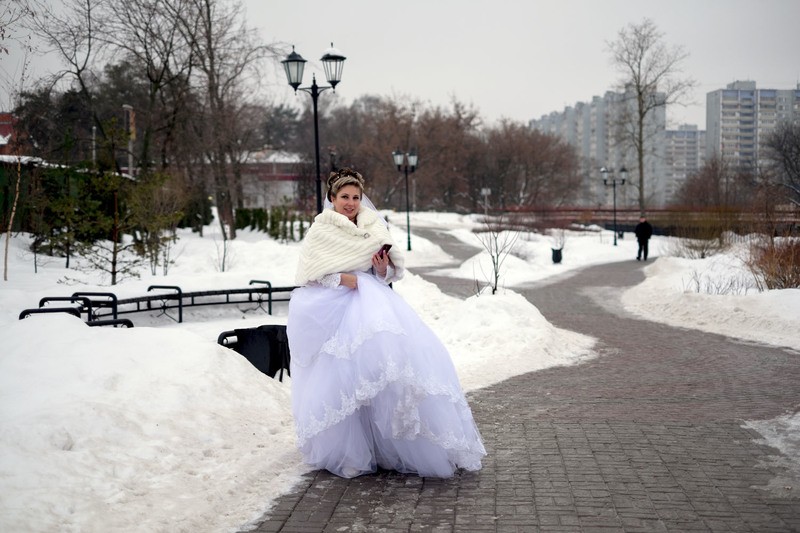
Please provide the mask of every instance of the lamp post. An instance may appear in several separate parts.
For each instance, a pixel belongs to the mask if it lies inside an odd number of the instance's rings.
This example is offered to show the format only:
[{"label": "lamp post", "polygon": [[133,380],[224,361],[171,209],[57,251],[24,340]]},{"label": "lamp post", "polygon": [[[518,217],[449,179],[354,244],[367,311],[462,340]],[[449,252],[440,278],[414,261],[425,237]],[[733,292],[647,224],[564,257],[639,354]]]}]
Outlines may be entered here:
[{"label": "lamp post", "polygon": [[619,170],[620,178],[616,178],[614,170],[610,170],[606,167],[602,167],[600,171],[603,177],[603,182],[606,186],[611,185],[613,193],[613,226],[614,236],[613,245],[617,247],[617,223],[616,200],[616,190],[617,182],[619,181],[620,185],[624,185],[627,177],[627,170],[623,165]]},{"label": "lamp post", "polygon": [[415,171],[418,161],[418,156],[415,150],[405,153],[398,149],[392,153],[394,163],[397,167],[397,171],[404,170],[405,176],[406,209],[407,219],[407,250],[411,251],[410,215],[409,192],[409,185],[408,176]]},{"label": "lamp post", "polygon": [[126,113],[126,128],[128,135],[127,149],[128,153],[128,174],[132,179],[133,175],[133,145],[135,138],[135,116],[133,106],[125,104],[122,106]]},{"label": "lamp post", "polygon": [[310,87],[299,87],[302,82],[303,73],[306,60],[294,51],[281,62],[284,66],[289,85],[294,89],[295,93],[300,90],[311,95],[313,107],[316,171],[316,188],[317,210],[319,214],[322,210],[322,194],[320,160],[318,116],[318,97],[324,90],[331,89],[335,91],[335,87],[340,81],[345,57],[331,45],[321,58],[329,86],[317,86],[315,74],[312,78],[312,83]]},{"label": "lamp post", "polygon": [[330,172],[337,172],[336,156],[337,154],[335,150],[335,147],[329,147]]},{"label": "lamp post", "polygon": [[483,196],[484,210],[485,214],[485,218],[488,219],[489,196],[491,195],[491,189],[486,187],[482,187],[484,188],[481,188],[481,195]]}]

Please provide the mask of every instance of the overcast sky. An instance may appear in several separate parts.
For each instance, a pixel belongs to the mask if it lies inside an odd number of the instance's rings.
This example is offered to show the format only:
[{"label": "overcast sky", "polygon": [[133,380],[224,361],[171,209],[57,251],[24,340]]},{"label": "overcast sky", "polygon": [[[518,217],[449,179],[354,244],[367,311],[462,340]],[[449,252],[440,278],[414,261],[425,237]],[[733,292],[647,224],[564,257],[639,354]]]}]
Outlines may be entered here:
[{"label": "overcast sky", "polygon": [[305,0],[279,1],[248,0],[246,4],[251,22],[262,29],[267,40],[291,42],[306,59],[318,59],[331,40],[346,57],[343,80],[337,91],[348,99],[364,93],[414,95],[436,104],[447,105],[452,96],[476,106],[488,121],[504,117],[526,121],[591,98],[613,88],[618,77],[610,63],[606,45],[626,24],[650,17],[662,32],[666,43],[683,46],[690,55],[685,64],[685,74],[698,82],[691,107],[669,110],[670,122],[689,122],[705,128],[705,94],[738,79],[753,79],[763,88],[794,88],[800,80],[800,0],[745,1],[741,0],[412,0],[388,2],[370,0],[324,1]]},{"label": "overcast sky", "polygon": [[[705,94],[736,80],[754,79],[760,88],[795,88],[800,80],[800,0],[559,0],[406,0],[399,2],[368,0],[244,0],[249,22],[260,30],[266,42],[293,44],[308,62],[305,85],[310,84],[312,71],[325,80],[319,59],[331,41],[347,58],[338,94],[347,101],[364,94],[409,96],[446,107],[453,98],[476,107],[488,123],[503,117],[526,122],[613,89],[619,77],[609,61],[606,43],[615,39],[619,30],[629,23],[652,18],[669,45],[682,45],[690,55],[684,64],[684,74],[698,82],[689,106],[668,110],[670,126],[686,122],[705,128]],[[280,99],[291,101],[295,98],[278,69],[269,90]],[[6,73],[15,72],[13,56],[0,58],[0,68]],[[0,102],[4,107],[9,99],[3,94]]]}]

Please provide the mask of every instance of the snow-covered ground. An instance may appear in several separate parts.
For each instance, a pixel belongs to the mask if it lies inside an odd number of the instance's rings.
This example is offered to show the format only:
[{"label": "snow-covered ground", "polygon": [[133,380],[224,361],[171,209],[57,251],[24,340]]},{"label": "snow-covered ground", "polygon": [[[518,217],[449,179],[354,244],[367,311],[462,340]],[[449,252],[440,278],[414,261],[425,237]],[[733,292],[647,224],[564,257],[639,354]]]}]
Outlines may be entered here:
[{"label": "snow-covered ground", "polygon": [[[258,372],[240,355],[215,343],[220,331],[286,321],[286,304],[277,305],[274,316],[226,305],[185,311],[182,325],[154,313],[131,315],[135,329],[91,328],[69,315],[38,315],[19,321],[19,311],[36,306],[43,296],[65,296],[77,291],[113,291],[121,298],[145,294],[150,284],[178,285],[184,290],[246,287],[251,279],[269,280],[276,286],[292,284],[299,244],[279,244],[258,233],[243,231],[231,245],[226,272],[218,272],[220,242],[212,225],[202,238],[184,231],[175,249],[176,262],[167,276],[146,274],[113,287],[96,275],[65,269],[62,259],[46,258],[36,272],[24,235],[10,241],[8,281],[0,282],[0,429],[0,531],[128,532],[237,531],[258,520],[277,496],[289,490],[307,470],[295,449],[290,403],[291,380],[275,381]],[[410,273],[394,286],[448,345],[465,391],[483,387],[515,375],[557,365],[576,364],[592,355],[593,339],[553,327],[513,287],[557,276],[591,264],[634,260],[636,241],[628,234],[613,247],[610,233],[591,229],[567,233],[562,264],[551,263],[552,237],[522,233],[503,267],[500,292],[461,300],[442,294],[437,287]],[[620,296],[625,310],[645,318],[800,350],[800,290],[724,295],[705,289],[747,275],[738,250],[701,261],[664,257],[667,240],[656,236],[651,242],[652,263],[645,267],[646,281]],[[770,442],[797,459],[800,416],[750,423]],[[411,225],[443,228],[464,241],[481,246],[471,231],[476,219],[453,214],[414,213]],[[408,254],[408,267],[437,266],[450,259],[439,247],[413,234],[413,252]],[[489,270],[486,254],[481,253],[446,274],[485,281]],[[397,243],[405,242],[405,227],[392,227]],[[506,365],[492,364],[494,353],[504,353]]]}]

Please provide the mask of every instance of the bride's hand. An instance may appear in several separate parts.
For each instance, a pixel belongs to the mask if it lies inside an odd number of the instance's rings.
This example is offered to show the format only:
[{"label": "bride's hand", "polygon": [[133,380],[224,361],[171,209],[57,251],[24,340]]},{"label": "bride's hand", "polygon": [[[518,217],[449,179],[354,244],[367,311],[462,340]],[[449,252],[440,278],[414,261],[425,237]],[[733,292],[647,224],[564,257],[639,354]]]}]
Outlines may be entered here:
[{"label": "bride's hand", "polygon": [[388,266],[390,262],[389,255],[390,254],[378,252],[372,255],[372,264],[374,268],[377,275],[381,278],[385,278]]},{"label": "bride's hand", "polygon": [[340,277],[340,285],[347,287],[351,289],[357,289],[357,279],[356,275],[352,274],[342,273]]}]

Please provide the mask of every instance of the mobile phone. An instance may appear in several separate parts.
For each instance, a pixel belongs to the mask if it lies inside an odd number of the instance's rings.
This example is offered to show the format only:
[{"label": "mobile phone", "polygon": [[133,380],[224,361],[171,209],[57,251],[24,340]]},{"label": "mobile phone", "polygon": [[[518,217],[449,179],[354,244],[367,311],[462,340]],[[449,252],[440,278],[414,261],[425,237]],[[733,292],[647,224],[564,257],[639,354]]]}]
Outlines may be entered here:
[{"label": "mobile phone", "polygon": [[383,256],[387,253],[388,253],[392,246],[391,244],[384,244],[381,248],[379,252],[381,256]]}]

